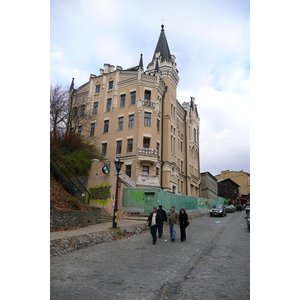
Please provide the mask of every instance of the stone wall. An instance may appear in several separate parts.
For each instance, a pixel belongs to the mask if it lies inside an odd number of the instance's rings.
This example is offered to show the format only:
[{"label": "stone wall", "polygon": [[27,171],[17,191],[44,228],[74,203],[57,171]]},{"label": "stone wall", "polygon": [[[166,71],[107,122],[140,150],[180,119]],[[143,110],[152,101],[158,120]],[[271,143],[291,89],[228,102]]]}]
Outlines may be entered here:
[{"label": "stone wall", "polygon": [[101,223],[101,208],[95,208],[94,206],[93,211],[80,211],[78,210],[68,211],[50,210],[50,231],[57,231],[67,229],[74,229],[79,227],[83,227],[88,225],[92,225],[96,224]]},{"label": "stone wall", "polygon": [[94,245],[107,242],[112,242],[119,239],[124,238],[128,238],[133,235],[146,232],[149,233],[149,228],[146,223],[142,225],[140,224],[138,225],[134,225],[124,228],[120,228],[107,230],[100,232],[90,234],[86,234],[69,238],[53,240],[50,243],[50,256],[54,256],[64,254],[71,252],[75,250]]}]

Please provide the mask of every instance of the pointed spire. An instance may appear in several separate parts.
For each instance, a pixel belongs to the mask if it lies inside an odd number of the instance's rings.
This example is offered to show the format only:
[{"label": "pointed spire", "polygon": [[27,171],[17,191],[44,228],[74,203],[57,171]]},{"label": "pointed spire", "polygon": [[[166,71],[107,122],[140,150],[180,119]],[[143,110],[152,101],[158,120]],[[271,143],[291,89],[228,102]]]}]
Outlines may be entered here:
[{"label": "pointed spire", "polygon": [[72,80],[69,91],[73,90],[74,88],[74,78],[73,76]]},{"label": "pointed spire", "polygon": [[143,69],[143,56],[142,58],[143,54],[142,53],[140,57],[139,68]]},{"label": "pointed spire", "polygon": [[160,52],[162,59],[171,59],[171,56],[167,41],[166,36],[164,30],[164,25],[161,25],[161,31],[156,47],[153,57],[154,59],[156,53]]}]

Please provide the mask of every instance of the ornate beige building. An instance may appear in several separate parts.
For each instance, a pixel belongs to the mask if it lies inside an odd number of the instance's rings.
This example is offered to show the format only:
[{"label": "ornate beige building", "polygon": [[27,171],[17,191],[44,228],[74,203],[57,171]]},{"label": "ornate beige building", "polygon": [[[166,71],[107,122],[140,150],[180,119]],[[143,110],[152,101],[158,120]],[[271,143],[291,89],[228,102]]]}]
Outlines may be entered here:
[{"label": "ornate beige building", "polygon": [[127,69],[109,64],[104,64],[104,69],[100,69],[100,75],[90,75],[89,81],[78,88],[74,89],[74,77],[70,89],[68,129],[89,140],[98,147],[104,158],[104,162],[98,162],[98,167],[93,166],[89,179],[89,186],[103,183],[112,184],[112,192],[115,172],[104,174],[101,170],[104,165],[108,166],[110,170],[114,170],[114,160],[118,159],[124,162],[120,173],[129,186],[136,187],[159,187],[164,190],[172,193],[200,197],[199,125],[200,121],[194,97],[180,104],[177,99],[177,88],[179,80],[175,56],[171,55],[164,30],[164,25],[162,25],[160,35],[151,61],[144,71],[142,53],[138,65]]}]

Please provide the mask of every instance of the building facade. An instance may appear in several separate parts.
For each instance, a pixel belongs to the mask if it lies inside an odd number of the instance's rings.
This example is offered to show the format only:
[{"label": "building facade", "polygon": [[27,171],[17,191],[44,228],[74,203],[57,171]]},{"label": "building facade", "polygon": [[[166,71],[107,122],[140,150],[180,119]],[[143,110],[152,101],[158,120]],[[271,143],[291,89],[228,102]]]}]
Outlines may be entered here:
[{"label": "building facade", "polygon": [[229,206],[231,204],[235,204],[240,203],[236,200],[238,199],[239,189],[239,185],[235,182],[229,178],[225,178],[227,179],[222,179],[217,181],[218,187],[218,193],[219,197],[221,197],[225,198],[228,202]]},{"label": "building facade", "polygon": [[200,120],[194,98],[180,104],[177,98],[177,89],[179,81],[175,55],[171,55],[165,34],[164,25],[162,25],[158,41],[152,58],[145,71],[142,53],[138,65],[127,69],[106,63],[98,76],[91,74],[88,82],[76,89],[74,87],[74,77],[71,84],[69,95],[69,103],[68,130],[88,139],[93,144],[97,146],[104,158],[102,162],[94,161],[89,179],[88,186],[106,184],[113,189],[115,178],[111,172],[104,174],[101,170],[105,165],[115,173],[114,164],[115,159],[124,162],[120,174],[128,181],[128,186],[137,187],[157,187],[171,193],[200,197],[200,166],[199,143],[199,128]]},{"label": "building facade", "polygon": [[202,172],[201,175],[201,197],[210,199],[214,200],[218,200],[218,186],[216,178],[209,172]]},{"label": "building facade", "polygon": [[250,202],[250,173],[245,172],[241,170],[242,171],[235,171],[225,170],[220,172],[222,173],[217,175],[214,177],[218,180],[229,178],[231,179],[239,185],[239,189],[238,202],[242,204],[249,202]]}]

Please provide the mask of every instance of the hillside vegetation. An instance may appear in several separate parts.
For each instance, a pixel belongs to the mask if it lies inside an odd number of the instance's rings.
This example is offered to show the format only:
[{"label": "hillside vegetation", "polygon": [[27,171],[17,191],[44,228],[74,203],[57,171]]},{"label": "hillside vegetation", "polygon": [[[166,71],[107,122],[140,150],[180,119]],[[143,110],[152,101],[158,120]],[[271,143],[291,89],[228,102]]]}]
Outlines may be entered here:
[{"label": "hillside vegetation", "polygon": [[[70,170],[77,176],[87,176],[92,164],[91,159],[96,158],[100,160],[103,159],[95,146],[89,144],[89,141],[81,138],[74,134],[69,134],[69,135],[50,137],[51,153],[56,155],[54,157],[60,168],[66,172],[70,178],[74,177]],[[58,182],[50,173],[50,210],[93,210],[89,206],[81,202],[75,197],[69,194],[64,188],[60,182]],[[57,158],[57,154],[64,162]]]},{"label": "hillside vegetation", "polygon": [[51,174],[50,177],[50,210],[67,210],[65,211],[74,210],[79,210],[92,211],[91,207],[81,202],[75,197],[69,194],[57,180]]}]

